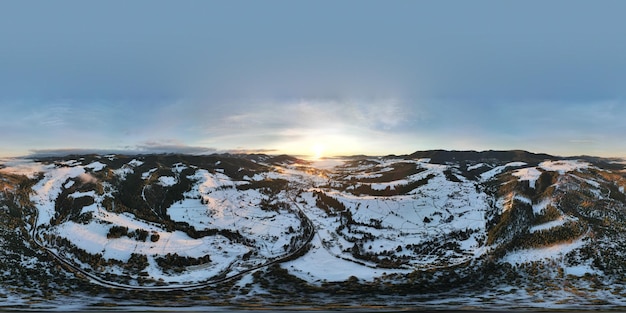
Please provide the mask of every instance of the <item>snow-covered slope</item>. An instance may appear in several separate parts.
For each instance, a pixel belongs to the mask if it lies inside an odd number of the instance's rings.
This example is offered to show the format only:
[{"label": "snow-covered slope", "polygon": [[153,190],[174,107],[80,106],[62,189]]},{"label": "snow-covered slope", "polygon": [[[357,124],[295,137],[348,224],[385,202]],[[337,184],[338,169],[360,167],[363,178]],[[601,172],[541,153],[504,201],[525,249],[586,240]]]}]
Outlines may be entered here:
[{"label": "snow-covered slope", "polygon": [[95,284],[112,288],[154,290],[202,288],[231,281],[254,281],[266,288],[270,282],[254,273],[266,271],[268,277],[275,277],[277,264],[293,279],[318,288],[342,286],[356,278],[362,288],[386,289],[389,283],[404,291],[428,285],[436,289],[451,288],[450,281],[473,283],[480,281],[496,284],[509,274],[524,277],[539,264],[550,264],[554,268],[544,274],[548,280],[601,275],[605,282],[615,283],[626,268],[626,236],[625,165],[596,159],[563,159],[520,152],[455,153],[436,151],[405,156],[357,157],[316,164],[287,156],[239,155],[187,156],[175,155],[115,156],[84,156],[39,160],[6,160],[0,170],[0,199],[8,214],[22,208],[23,233],[69,271]]}]

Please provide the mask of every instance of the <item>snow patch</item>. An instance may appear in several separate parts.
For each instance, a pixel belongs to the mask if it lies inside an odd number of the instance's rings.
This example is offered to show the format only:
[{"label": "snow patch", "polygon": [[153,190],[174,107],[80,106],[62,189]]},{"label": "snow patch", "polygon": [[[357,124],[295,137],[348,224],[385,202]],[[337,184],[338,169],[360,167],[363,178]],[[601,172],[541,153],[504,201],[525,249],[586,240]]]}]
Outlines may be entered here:
[{"label": "snow patch", "polygon": [[89,168],[96,172],[101,170],[106,167],[106,164],[104,164],[98,161],[97,161],[95,162],[94,162],[85,166],[85,168]]},{"label": "snow patch", "polygon": [[398,180],[389,182],[381,183],[373,183],[369,186],[374,190],[385,190],[388,186],[391,190],[395,190],[395,187],[398,186],[405,185],[409,183],[409,181],[405,179],[401,179],[403,180]]},{"label": "snow patch", "polygon": [[409,273],[409,270],[400,270],[373,268],[358,265],[351,261],[342,259],[330,254],[328,250],[324,248],[319,236],[315,236],[312,242],[313,247],[309,252],[295,260],[284,263],[281,267],[288,269],[291,273],[300,278],[309,281],[345,281],[351,276],[355,276],[366,281],[370,281],[384,273]]},{"label": "snow patch", "polygon": [[528,164],[524,162],[512,162],[505,164],[506,165],[496,167],[486,172],[481,174],[481,178],[482,180],[486,180],[490,179],[503,172],[506,168],[511,167],[518,167],[523,166]]},{"label": "snow patch", "polygon": [[134,167],[138,167],[144,164],[144,162],[134,159],[132,160],[127,164],[130,166]]},{"label": "snow patch", "polygon": [[560,160],[558,161],[545,161],[539,164],[539,167],[545,170],[550,171],[556,171],[562,174],[567,172],[578,171],[582,169],[586,169],[590,167],[590,163],[579,160]]},{"label": "snow patch", "polygon": [[545,248],[527,249],[519,250],[508,253],[506,255],[503,259],[504,262],[507,262],[513,265],[548,259],[558,259],[570,252],[583,247],[585,243],[581,238],[571,243],[556,244]]},{"label": "snow patch", "polygon": [[537,180],[540,176],[542,172],[533,167],[530,168],[525,168],[517,170],[512,173],[512,175],[517,177],[522,181],[529,181],[529,186],[534,189]]},{"label": "snow patch", "polygon": [[87,197],[96,197],[95,191],[89,191],[87,192],[75,192],[71,194],[68,195],[68,197],[76,198]]},{"label": "snow patch", "polygon": [[128,174],[133,173],[135,167],[141,166],[144,162],[133,159],[128,163],[122,166],[121,168],[114,170],[114,173],[119,176],[124,177]]},{"label": "snow patch", "polygon": [[75,181],[71,180],[67,181],[63,186],[66,190],[67,189],[71,188],[75,183]]},{"label": "snow patch", "polygon": [[549,199],[544,199],[544,200],[537,204],[534,204],[533,207],[533,213],[536,215],[541,214],[542,211],[550,204],[551,204],[551,200]]},{"label": "snow patch", "polygon": [[479,164],[472,165],[467,167],[467,171],[471,171],[482,167],[486,165],[483,163],[477,163]]},{"label": "snow patch", "polygon": [[31,197],[31,201],[37,205],[39,212],[38,224],[47,223],[55,213],[55,200],[61,192],[63,186],[69,179],[78,177],[85,173],[84,168],[80,167],[66,167],[56,168],[54,166],[44,174],[44,178],[37,183],[33,188],[34,193]]},{"label": "snow patch", "polygon": [[578,265],[576,266],[564,267],[564,273],[567,275],[571,275],[581,277],[588,273],[591,274],[596,274],[599,272],[588,265]]},{"label": "snow patch", "polygon": [[533,233],[534,232],[545,230],[561,226],[563,226],[566,222],[574,220],[572,218],[566,217],[561,216],[556,220],[538,225],[534,226],[529,229],[529,232]]},{"label": "snow patch", "polygon": [[175,177],[167,176],[162,176],[157,180],[159,180],[159,184],[165,187],[169,187],[174,185],[178,182],[177,181]]},{"label": "snow patch", "polygon": [[173,164],[173,165],[172,169],[171,169],[173,173],[180,173],[184,170],[188,168],[187,166],[181,163],[175,163],[177,164]]},{"label": "snow patch", "polygon": [[146,172],[142,173],[142,179],[145,180],[149,178],[151,174],[155,172],[156,170],[157,172],[157,168],[154,168]]}]

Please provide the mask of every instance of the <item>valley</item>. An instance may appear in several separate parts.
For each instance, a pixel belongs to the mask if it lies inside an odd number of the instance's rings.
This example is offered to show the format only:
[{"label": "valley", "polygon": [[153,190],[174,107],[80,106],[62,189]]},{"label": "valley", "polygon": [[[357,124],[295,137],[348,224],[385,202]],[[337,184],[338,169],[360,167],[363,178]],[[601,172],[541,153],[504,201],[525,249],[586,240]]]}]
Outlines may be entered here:
[{"label": "valley", "polygon": [[128,305],[141,305],[157,299],[166,305],[194,305],[197,298],[210,299],[213,305],[274,304],[287,303],[311,307],[310,299],[318,299],[330,309],[334,303],[369,303],[395,307],[407,301],[413,305],[455,307],[463,297],[478,307],[505,303],[522,307],[568,308],[576,305],[623,307],[626,236],[626,164],[621,160],[586,157],[563,158],[520,151],[433,151],[420,151],[410,155],[377,157],[357,156],[333,160],[335,167],[284,155],[243,154],[187,155],[80,155],[35,159],[9,159],[0,161],[0,206],[4,220],[0,242],[4,251],[0,269],[7,281],[0,293],[8,307],[18,308],[32,301],[44,309],[63,299],[99,299],[86,302],[96,307],[123,305],[112,300],[123,296]]}]

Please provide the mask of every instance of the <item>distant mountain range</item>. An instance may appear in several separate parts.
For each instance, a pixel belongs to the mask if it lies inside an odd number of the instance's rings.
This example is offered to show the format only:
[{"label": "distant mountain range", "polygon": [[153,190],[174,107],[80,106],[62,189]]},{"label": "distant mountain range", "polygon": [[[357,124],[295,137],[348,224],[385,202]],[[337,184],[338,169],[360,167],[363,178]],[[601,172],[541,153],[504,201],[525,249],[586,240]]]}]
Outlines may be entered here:
[{"label": "distant mountain range", "polygon": [[495,307],[572,308],[582,304],[590,308],[620,308],[626,304],[626,161],[585,156],[565,158],[522,151],[453,151],[436,150],[380,157],[357,156],[342,158],[332,169],[287,155],[242,154],[186,155],[90,155],[6,160],[0,167],[0,272],[4,278],[0,290],[0,308],[99,308],[156,305],[163,307],[215,305],[249,308],[261,305],[334,308],[339,304],[356,308],[379,304],[391,309],[409,306],[433,308]]}]

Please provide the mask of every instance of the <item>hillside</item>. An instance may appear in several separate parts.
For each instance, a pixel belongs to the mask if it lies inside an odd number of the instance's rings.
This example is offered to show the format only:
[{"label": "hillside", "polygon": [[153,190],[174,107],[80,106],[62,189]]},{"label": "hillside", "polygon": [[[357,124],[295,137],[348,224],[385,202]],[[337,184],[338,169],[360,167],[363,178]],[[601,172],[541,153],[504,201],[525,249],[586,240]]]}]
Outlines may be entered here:
[{"label": "hillside", "polygon": [[289,304],[311,306],[323,304],[330,308],[337,303],[358,307],[366,304],[398,307],[405,303],[418,306],[510,306],[568,308],[582,304],[604,308],[623,307],[626,240],[626,161],[588,157],[564,158],[521,151],[425,151],[403,156],[370,157],[357,156],[341,160],[340,165],[329,169],[290,156],[246,155],[84,155],[37,159],[0,160],[1,268],[5,281],[0,288],[0,300],[6,309],[35,305],[39,310],[74,302],[80,307],[119,305],[195,306],[201,300],[213,305]]}]

